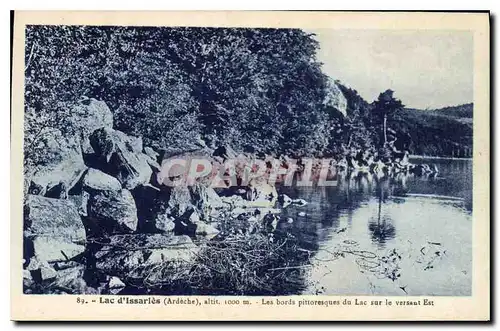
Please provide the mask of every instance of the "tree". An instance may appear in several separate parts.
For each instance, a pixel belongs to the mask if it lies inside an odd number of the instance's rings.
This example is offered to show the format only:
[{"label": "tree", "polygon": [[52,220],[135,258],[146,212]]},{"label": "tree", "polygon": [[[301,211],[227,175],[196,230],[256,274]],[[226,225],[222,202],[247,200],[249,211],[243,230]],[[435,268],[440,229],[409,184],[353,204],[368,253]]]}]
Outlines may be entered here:
[{"label": "tree", "polygon": [[389,89],[384,92],[380,94],[378,98],[374,103],[374,107],[373,112],[377,115],[382,119],[382,128],[383,144],[387,143],[387,120],[388,116],[395,112],[395,111],[403,108],[404,106],[400,100],[393,97],[394,91]]},{"label": "tree", "polygon": [[312,35],[298,29],[197,28],[66,26],[28,26],[26,30],[25,87],[25,142],[26,160],[35,165],[43,161],[44,135],[57,129],[63,136],[73,136],[81,121],[71,116],[74,104],[83,96],[105,101],[113,112],[114,128],[131,135],[143,137],[146,145],[162,150],[191,150],[207,144],[212,147],[228,144],[238,151],[249,145],[262,152],[308,155],[323,151],[328,145],[328,116],[322,103],[325,95],[326,78],[315,55],[319,45]]}]

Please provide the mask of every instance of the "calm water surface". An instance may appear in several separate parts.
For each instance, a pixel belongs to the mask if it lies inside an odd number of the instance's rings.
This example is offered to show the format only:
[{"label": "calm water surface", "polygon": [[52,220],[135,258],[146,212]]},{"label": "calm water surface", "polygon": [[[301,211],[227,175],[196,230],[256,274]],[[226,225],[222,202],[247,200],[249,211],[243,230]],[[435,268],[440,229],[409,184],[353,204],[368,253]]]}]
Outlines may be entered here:
[{"label": "calm water surface", "polygon": [[310,203],[304,207],[290,206],[283,210],[283,216],[295,220],[290,224],[285,222],[279,226],[299,238],[302,248],[310,252],[311,266],[307,267],[305,284],[301,292],[305,294],[398,295],[471,295],[472,247],[472,160],[414,159],[415,163],[423,162],[438,165],[439,175],[434,177],[399,176],[395,178],[379,179],[365,175],[339,176],[337,187],[284,187],[280,190],[293,198],[303,198]]}]

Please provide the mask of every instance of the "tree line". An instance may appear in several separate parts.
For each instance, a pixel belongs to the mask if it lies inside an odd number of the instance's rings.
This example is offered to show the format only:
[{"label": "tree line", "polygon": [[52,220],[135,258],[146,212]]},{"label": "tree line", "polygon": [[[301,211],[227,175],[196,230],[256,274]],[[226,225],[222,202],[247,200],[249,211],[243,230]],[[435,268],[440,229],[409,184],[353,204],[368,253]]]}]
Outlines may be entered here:
[{"label": "tree line", "polygon": [[28,26],[26,30],[25,59],[25,147],[35,148],[49,128],[55,128],[67,136],[74,133],[77,120],[71,113],[72,107],[83,96],[105,101],[114,113],[114,126],[125,133],[143,137],[146,144],[160,150],[177,149],[182,150],[195,149],[207,145],[211,147],[227,144],[240,151],[255,151],[296,156],[340,154],[350,148],[367,148],[383,144],[392,115],[403,105],[388,92],[380,95],[388,100],[370,104],[361,98],[356,91],[338,84],[347,101],[348,117],[342,116],[325,101],[331,81],[322,71],[316,55],[319,45],[314,36],[299,29],[189,28],[85,26]]}]

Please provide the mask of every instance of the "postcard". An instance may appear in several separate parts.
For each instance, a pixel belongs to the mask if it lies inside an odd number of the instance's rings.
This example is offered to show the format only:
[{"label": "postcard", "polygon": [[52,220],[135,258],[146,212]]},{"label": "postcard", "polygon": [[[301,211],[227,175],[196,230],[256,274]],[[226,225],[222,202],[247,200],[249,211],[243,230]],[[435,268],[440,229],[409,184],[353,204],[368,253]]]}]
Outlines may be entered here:
[{"label": "postcard", "polygon": [[11,145],[11,316],[12,320],[77,321],[300,321],[490,320],[490,29],[488,12],[207,12],[16,11],[14,15]]}]

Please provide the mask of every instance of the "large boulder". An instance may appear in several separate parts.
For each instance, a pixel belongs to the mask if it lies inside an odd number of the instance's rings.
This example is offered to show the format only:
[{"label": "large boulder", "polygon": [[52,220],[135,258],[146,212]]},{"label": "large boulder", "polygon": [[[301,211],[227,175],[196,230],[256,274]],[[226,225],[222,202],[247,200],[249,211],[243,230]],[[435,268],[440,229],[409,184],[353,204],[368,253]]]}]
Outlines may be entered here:
[{"label": "large boulder", "polygon": [[25,200],[24,209],[24,230],[25,236],[34,236],[38,235],[53,236],[62,236],[67,238],[72,241],[85,241],[86,237],[85,230],[75,205],[71,201],[67,200],[49,198],[33,195],[27,195]]},{"label": "large boulder", "polygon": [[278,199],[278,194],[276,188],[272,185],[268,183],[264,180],[253,180],[249,183],[248,200],[252,201],[252,206],[269,207],[273,207]]},{"label": "large boulder", "polygon": [[31,277],[31,282],[25,281],[25,293],[30,293],[30,287],[38,293],[49,294],[96,294],[94,289],[88,287],[86,282],[84,279],[85,269],[84,265],[73,261],[61,262],[50,265],[45,262],[41,262],[33,258],[29,265],[22,275],[25,275]]},{"label": "large boulder", "polygon": [[159,231],[164,232],[169,232],[174,230],[174,218],[169,213],[170,209],[168,204],[170,196],[170,191],[166,188],[161,190],[151,185],[142,185],[135,188],[132,193],[136,202],[138,213],[139,222],[138,229],[139,232],[155,232]]},{"label": "large boulder", "polygon": [[69,200],[75,205],[80,216],[84,217],[88,216],[87,211],[88,207],[87,209],[88,202],[90,195],[87,191],[82,191],[81,194],[77,195],[72,195],[68,196],[68,200]]},{"label": "large boulder", "polygon": [[79,139],[74,137],[64,137],[59,131],[55,130],[44,135],[43,140],[44,147],[43,148],[44,160],[43,164],[39,164],[29,171],[28,177],[30,178],[28,193],[36,195],[44,195],[55,198],[65,198],[68,194],[69,190],[78,182],[86,169],[81,150]]},{"label": "large boulder", "polygon": [[189,231],[178,231],[188,225],[184,223],[194,209],[191,200],[191,196],[189,190],[186,186],[177,186],[170,189],[168,199],[164,202],[160,203],[152,220],[156,229],[165,232],[174,231],[179,234],[187,234]]},{"label": "large boulder", "polygon": [[152,148],[148,146],[144,147],[144,153],[149,156],[149,157],[157,162],[159,162],[158,161],[160,154],[157,152]]},{"label": "large boulder", "polygon": [[30,259],[33,255],[42,261],[52,261],[69,259],[83,252],[85,248],[84,244],[86,240],[86,232],[76,207],[71,201],[58,199],[48,198],[29,194],[26,198],[24,208],[24,235],[27,242],[25,246],[30,248],[25,250],[25,259]]},{"label": "large boulder", "polygon": [[105,102],[83,96],[79,101],[72,109],[72,119],[75,127],[79,128],[79,131],[81,139],[81,147],[84,157],[95,152],[90,144],[89,137],[91,133],[100,128],[113,128],[113,114]]},{"label": "large boulder", "polygon": [[84,96],[79,101],[73,108],[71,112],[72,116],[75,120],[75,124],[79,127],[84,137],[88,137],[94,130],[101,128],[113,128],[113,115],[111,111],[104,101],[99,101],[93,98],[89,98]]},{"label": "large boulder", "polygon": [[171,189],[169,198],[168,202],[168,206],[171,213],[174,217],[179,217],[183,215],[187,210],[193,207],[191,200],[191,195],[188,187],[182,185],[180,186],[176,186]]},{"label": "large boulder", "polygon": [[121,183],[115,178],[101,171],[96,169],[90,168],[86,174],[83,179],[83,186],[84,190],[91,192],[106,191],[118,191],[122,189]]},{"label": "large boulder", "polygon": [[40,259],[36,257],[31,258],[29,264],[26,269],[26,270],[30,272],[32,277],[33,281],[39,283],[55,279],[57,276],[57,271],[46,261]]},{"label": "large boulder", "polygon": [[148,164],[152,169],[155,173],[156,174],[160,172],[161,171],[161,167],[159,163],[155,160],[151,158],[148,156],[147,158],[146,156],[146,161]]},{"label": "large boulder", "polygon": [[330,107],[336,110],[340,113],[345,117],[347,116],[347,100],[335,81],[333,79],[329,79],[327,82],[326,94],[323,103],[325,106]]},{"label": "large boulder", "polygon": [[[178,234],[194,234],[195,225],[194,227],[189,220],[192,213],[199,214],[204,221],[208,221],[213,214],[215,208],[225,205],[215,191],[211,188],[200,184],[188,187],[186,186],[164,187],[160,189],[150,186],[139,186],[132,191],[136,202],[141,230],[152,231],[170,232],[175,230]],[[185,228],[192,228],[191,232]]]},{"label": "large boulder", "polygon": [[220,197],[211,186],[205,184],[199,183],[195,183],[194,185],[189,187],[193,204],[197,209],[200,213],[203,220],[208,221],[214,216],[218,214],[217,210],[223,207],[227,206]]},{"label": "large boulder", "polygon": [[137,228],[138,221],[137,210],[132,194],[126,188],[119,191],[100,191],[99,193],[91,195],[88,202],[88,216],[96,224],[92,224],[92,226],[96,227],[101,231],[108,234],[111,233],[127,233],[135,231]]},{"label": "large boulder", "polygon": [[93,289],[89,288],[84,278],[85,270],[85,266],[81,264],[76,264],[76,263],[63,269],[58,270],[55,278],[53,282],[48,286],[57,289],[59,289],[69,294],[95,294]]},{"label": "large boulder", "polygon": [[49,262],[53,262],[70,259],[78,255],[82,254],[85,250],[85,246],[80,243],[75,243],[67,241],[65,237],[57,236],[46,236],[38,235],[32,239],[34,255],[39,259],[45,261]]},{"label": "large boulder", "polygon": [[142,139],[128,136],[122,132],[107,128],[101,128],[94,131],[90,136],[90,142],[95,154],[94,166],[98,168],[119,180],[123,187],[128,189],[132,189],[139,185],[147,183],[151,180],[152,170],[148,162],[151,158],[142,153]]},{"label": "large boulder", "polygon": [[181,218],[187,218],[186,214],[194,208],[191,202],[191,198],[189,190],[186,186],[168,187],[163,187],[161,190],[151,186],[139,186],[132,191],[136,202],[140,224],[140,231],[153,232],[169,232],[173,231],[175,227],[175,223],[179,222]]},{"label": "large boulder", "polygon": [[69,191],[78,181],[86,168],[84,161],[84,153],[94,153],[88,138],[91,133],[100,128],[112,128],[113,124],[113,116],[111,111],[103,101],[99,101],[91,98],[83,97],[74,105],[67,105],[72,108],[68,120],[71,124],[69,125],[75,130],[73,135],[64,134],[58,130],[54,129],[44,134],[39,140],[42,145],[44,160],[43,164],[38,163],[34,168],[29,170],[30,183],[28,187],[28,194],[34,194],[45,195],[49,197],[59,198],[67,196]]},{"label": "large boulder", "polygon": [[199,250],[188,236],[174,236],[170,234],[130,234],[128,235],[118,235],[110,236],[107,243],[103,244],[95,254],[96,262],[96,268],[104,273],[120,277],[127,275],[135,270],[155,264],[174,262],[192,262]]},{"label": "large boulder", "polygon": [[170,186],[176,186],[171,183],[179,180],[189,179],[185,177],[189,172],[191,165],[194,160],[198,161],[203,160],[214,163],[212,156],[211,157],[212,151],[207,149],[202,149],[196,150],[179,154],[170,154],[164,153],[161,163],[161,171],[156,176],[156,180],[159,185]]}]

